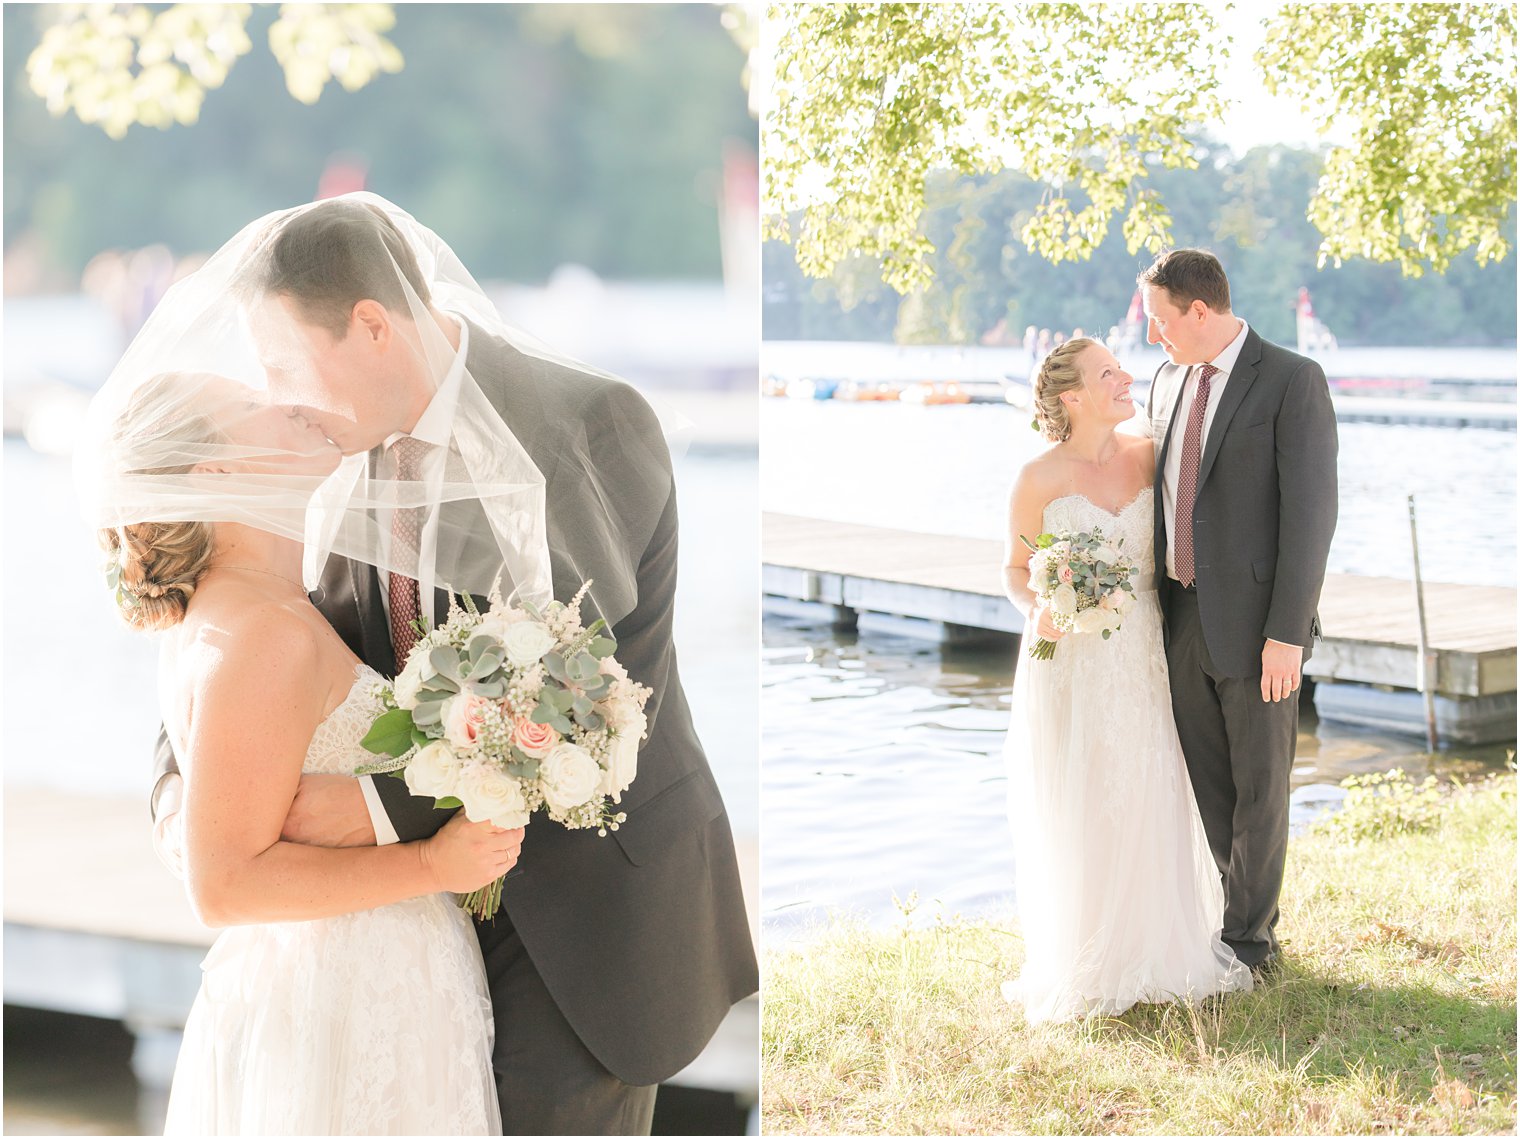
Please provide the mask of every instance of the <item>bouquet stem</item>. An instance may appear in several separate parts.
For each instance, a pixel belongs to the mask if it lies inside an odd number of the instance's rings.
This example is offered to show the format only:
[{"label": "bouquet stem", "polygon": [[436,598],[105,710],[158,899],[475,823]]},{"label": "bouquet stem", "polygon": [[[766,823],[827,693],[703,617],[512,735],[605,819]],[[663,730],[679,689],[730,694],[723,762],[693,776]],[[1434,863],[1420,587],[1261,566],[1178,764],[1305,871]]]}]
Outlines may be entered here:
[{"label": "bouquet stem", "polygon": [[1041,638],[1034,641],[1029,650],[1030,658],[1041,660],[1053,660],[1056,642]]},{"label": "bouquet stem", "polygon": [[491,920],[500,909],[504,883],[504,877],[496,880],[486,887],[462,896],[459,904],[477,920]]}]

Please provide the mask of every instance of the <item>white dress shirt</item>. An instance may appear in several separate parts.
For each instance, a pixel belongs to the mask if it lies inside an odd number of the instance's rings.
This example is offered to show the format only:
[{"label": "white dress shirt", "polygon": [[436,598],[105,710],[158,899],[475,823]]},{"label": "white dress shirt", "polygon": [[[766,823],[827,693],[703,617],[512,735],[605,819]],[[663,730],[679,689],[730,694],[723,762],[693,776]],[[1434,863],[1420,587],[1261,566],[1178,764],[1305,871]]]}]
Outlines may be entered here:
[{"label": "white dress shirt", "polygon": [[[1186,430],[1197,388],[1195,374],[1200,364],[1189,369],[1171,417],[1174,427],[1163,474],[1163,507],[1167,538],[1166,573],[1174,580],[1179,580],[1174,561],[1175,539],[1175,503]],[[1249,329],[1245,321],[1240,320],[1240,328],[1236,337],[1209,363],[1220,371],[1211,379],[1208,404],[1203,424],[1202,439],[1205,449],[1212,425],[1231,371],[1237,362]]]},{"label": "white dress shirt", "polygon": [[[419,471],[420,478],[434,488],[440,487],[446,471],[447,449],[451,439],[453,419],[462,385],[468,348],[469,327],[467,321],[450,313],[459,327],[459,347],[456,355],[434,395],[410,433],[411,438],[430,444]],[[420,539],[418,584],[420,614],[434,625],[440,616],[436,611],[435,578],[439,511],[433,509],[424,521]],[[379,846],[396,843],[399,838],[385,811],[374,785],[374,776],[362,776],[359,781]],[[405,434],[397,433],[385,440],[380,466],[386,477],[394,477],[396,462],[389,449]],[[391,526],[388,511],[376,511],[383,554],[388,554]],[[380,595],[389,624],[389,572],[378,567]]]}]

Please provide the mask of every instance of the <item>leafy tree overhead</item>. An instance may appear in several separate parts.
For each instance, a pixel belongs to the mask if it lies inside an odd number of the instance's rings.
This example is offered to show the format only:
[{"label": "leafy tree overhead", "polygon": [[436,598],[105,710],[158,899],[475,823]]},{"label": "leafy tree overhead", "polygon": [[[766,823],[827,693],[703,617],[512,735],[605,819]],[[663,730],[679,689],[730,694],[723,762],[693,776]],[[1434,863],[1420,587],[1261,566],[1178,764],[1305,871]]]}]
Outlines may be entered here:
[{"label": "leafy tree overhead", "polygon": [[1286,5],[1268,25],[1268,41],[1256,57],[1268,89],[1293,96],[1316,111],[1323,130],[1337,118],[1349,121],[1354,135],[1349,145],[1331,149],[1308,212],[1323,236],[1320,260],[1358,257],[1395,262],[1408,274],[1446,270],[1454,256],[1470,248],[1479,264],[1502,258],[1510,247],[1501,226],[1516,198],[1516,95],[1515,10],[1512,4],[1352,4]]},{"label": "leafy tree overhead", "polygon": [[[63,6],[26,63],[32,89],[55,115],[73,111],[83,122],[99,124],[112,138],[121,138],[134,123],[161,128],[197,122],[207,90],[221,87],[234,63],[253,46],[245,28],[254,9],[250,4],[179,3],[155,12],[146,5],[93,3]],[[359,90],[378,73],[401,71],[403,56],[383,34],[395,25],[392,4],[355,4],[284,4],[267,32],[270,50],[283,68],[289,94],[306,104],[316,103],[328,81],[335,79],[348,91]]]},{"label": "leafy tree overhead", "polygon": [[[764,138],[768,235],[795,242],[797,262],[808,275],[825,276],[847,255],[880,258],[882,278],[901,293],[927,283],[937,242],[922,227],[927,182],[936,170],[971,176],[1016,170],[1042,187],[1039,202],[1018,224],[1025,249],[1050,262],[1091,257],[1117,217],[1128,251],[1155,250],[1178,239],[1179,198],[1159,191],[1164,172],[1199,169],[1202,129],[1223,113],[1219,75],[1248,62],[1233,59],[1212,16],[1203,5],[949,4],[773,4],[769,15],[776,28],[774,103]],[[1267,18],[1267,42],[1254,61],[1263,83],[1317,111],[1322,122],[1354,123],[1350,144],[1331,150],[1307,215],[1321,233],[1321,258],[1393,261],[1405,274],[1447,269],[1454,255],[1470,249],[1478,265],[1505,257],[1515,194],[1514,13],[1508,4],[1377,4],[1286,5]]]},{"label": "leafy tree overhead", "polygon": [[[936,247],[927,260],[933,275],[929,284],[902,297],[882,281],[880,257],[847,255],[826,278],[807,278],[789,247],[776,240],[764,244],[764,335],[770,339],[822,339],[975,344],[991,338],[1018,343],[1027,325],[1069,331],[1077,327],[1102,333],[1124,317],[1148,254],[1130,252],[1118,233],[1110,233],[1085,261],[1054,264],[1027,249],[1016,234],[1040,204],[1044,188],[1021,173],[1006,170],[990,175],[935,174],[928,179],[920,230]],[[1458,258],[1444,275],[1404,276],[1396,265],[1357,259],[1336,267],[1318,265],[1319,234],[1305,215],[1324,161],[1314,150],[1284,146],[1256,147],[1237,159],[1219,145],[1200,141],[1198,170],[1157,171],[1154,187],[1178,211],[1173,236],[1178,243],[1210,248],[1226,262],[1236,309],[1269,339],[1291,344],[1295,337],[1294,305],[1299,286],[1310,288],[1316,311],[1344,345],[1504,345],[1515,341],[1517,281],[1507,267]],[[1504,240],[1514,243],[1515,218],[1505,221]]]},{"label": "leafy tree overhead", "polygon": [[[1195,166],[1186,135],[1222,112],[1216,66],[1218,30],[1210,14],[1198,5],[1104,5],[1098,13],[1076,4],[896,4],[776,4],[769,11],[778,36],[771,112],[764,137],[766,202],[773,213],[770,235],[795,238],[799,263],[812,275],[824,275],[850,251],[881,257],[884,278],[901,292],[925,282],[930,241],[918,230],[926,178],[937,168],[977,175],[1012,166],[1050,188],[1021,231],[1026,245],[1052,260],[1088,257],[1118,214],[1130,249],[1159,249],[1171,226],[1158,197],[1142,183],[1155,166]],[[794,234],[787,231],[786,212],[803,210]],[[1071,189],[1080,189],[1086,204],[1074,210]]]}]

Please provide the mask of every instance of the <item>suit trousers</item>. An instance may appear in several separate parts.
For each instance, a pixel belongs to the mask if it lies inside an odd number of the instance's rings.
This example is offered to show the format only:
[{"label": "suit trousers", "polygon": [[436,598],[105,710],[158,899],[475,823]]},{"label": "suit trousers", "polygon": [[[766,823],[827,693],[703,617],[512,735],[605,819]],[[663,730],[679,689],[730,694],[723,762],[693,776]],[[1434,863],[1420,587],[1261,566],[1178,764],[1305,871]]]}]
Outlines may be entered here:
[{"label": "suit trousers", "polygon": [[1216,668],[1205,643],[1196,594],[1169,580],[1167,653],[1174,714],[1189,774],[1210,847],[1223,880],[1225,904],[1221,936],[1245,965],[1256,966],[1278,954],[1275,931],[1287,849],[1290,778],[1297,737],[1298,693],[1274,703],[1262,699],[1260,671],[1250,677],[1226,677]]},{"label": "suit trousers", "polygon": [[658,1085],[637,1086],[624,1083],[605,1068],[585,1046],[558,1008],[504,908],[490,924],[478,926],[495,1015],[496,1037],[493,1062],[505,1135],[649,1135]]}]

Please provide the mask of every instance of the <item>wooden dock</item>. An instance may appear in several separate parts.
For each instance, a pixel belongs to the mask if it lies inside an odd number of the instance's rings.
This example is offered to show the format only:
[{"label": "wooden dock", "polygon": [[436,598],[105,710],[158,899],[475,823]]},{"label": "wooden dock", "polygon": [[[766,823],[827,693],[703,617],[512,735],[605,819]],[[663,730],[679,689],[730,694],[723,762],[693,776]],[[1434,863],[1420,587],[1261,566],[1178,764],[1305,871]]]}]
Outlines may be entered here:
[{"label": "wooden dock", "polygon": [[[950,640],[987,633],[1020,634],[1023,619],[1003,594],[1001,569],[1004,553],[999,541],[925,534],[779,514],[765,514],[762,533],[762,591],[783,605],[801,603],[841,624],[853,624],[862,613],[905,619],[899,626]],[[1417,692],[1417,623],[1412,582],[1386,578],[1329,575],[1319,610],[1325,634],[1304,671],[1317,682],[1316,708],[1323,718],[1423,734],[1423,716]],[[1476,744],[1516,738],[1516,589],[1431,583],[1426,586],[1427,615],[1433,654],[1438,723],[1443,740]]]},{"label": "wooden dock", "polygon": [[[133,1070],[147,1091],[146,1123],[158,1130],[151,1113],[161,1111],[185,1019],[200,983],[200,963],[216,934],[197,921],[182,887],[152,851],[147,796],[96,796],[8,784],[4,808],[4,999],[6,1003],[120,1020],[136,1035]],[[705,1052],[670,1083],[730,1092],[750,1104],[758,1098],[758,1001],[752,998],[735,1007]],[[751,839],[739,843],[740,864],[752,931],[758,938],[758,844]]]}]

